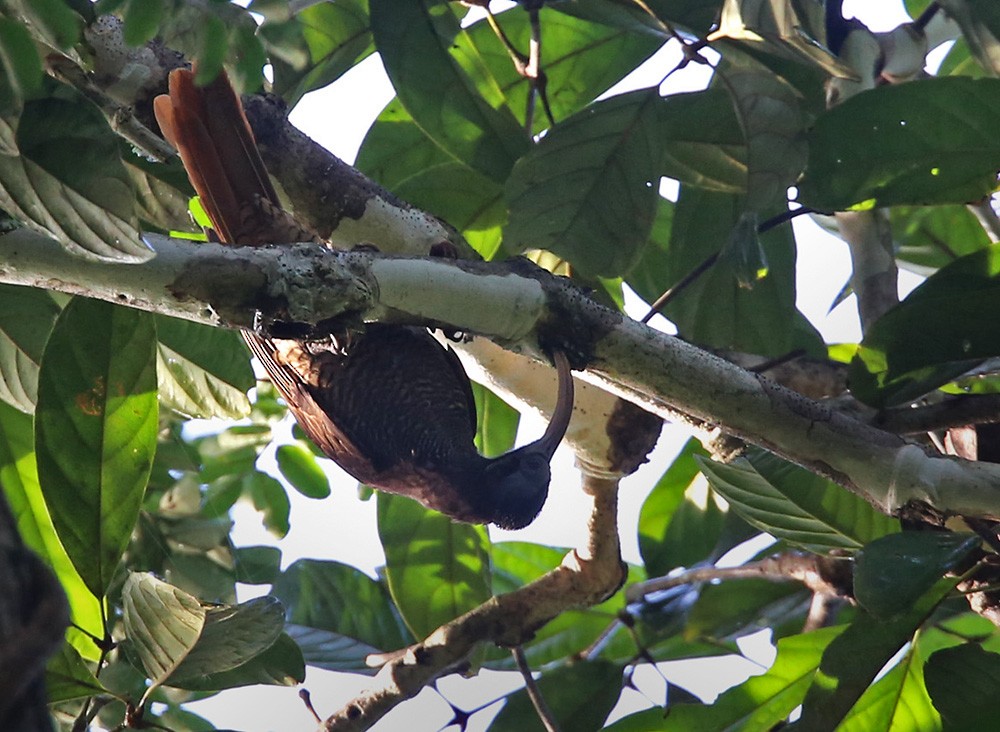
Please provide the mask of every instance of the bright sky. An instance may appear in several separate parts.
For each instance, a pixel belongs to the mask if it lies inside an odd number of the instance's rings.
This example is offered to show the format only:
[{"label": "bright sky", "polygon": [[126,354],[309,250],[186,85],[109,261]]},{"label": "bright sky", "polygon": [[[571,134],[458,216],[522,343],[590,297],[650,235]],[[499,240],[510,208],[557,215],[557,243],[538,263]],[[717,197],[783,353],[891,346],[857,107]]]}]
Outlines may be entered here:
[{"label": "bright sky", "polygon": [[[356,500],[355,481],[326,460],[334,494],[322,501],[308,500],[290,488],[292,532],[281,543],[284,567],[300,557],[327,558],[355,566],[371,574],[385,562],[377,534],[373,501],[365,503]],[[328,88],[309,95],[294,110],[291,121],[347,162],[353,161],[368,127],[394,94],[377,57],[371,57]],[[798,306],[829,341],[855,341],[860,335],[853,297],[830,313],[828,309],[851,273],[845,245],[803,216],[794,222],[798,243]],[[224,725],[250,732],[311,728],[311,720],[293,688],[254,687],[231,691],[191,706],[191,710]],[[491,531],[494,540],[514,539],[558,546],[575,546],[584,536],[586,513],[578,492],[579,477],[568,449],[560,449],[553,463],[553,482],[548,502],[535,523],[520,532]],[[667,675],[703,698],[711,699],[721,691],[770,665],[774,651],[766,639],[744,644],[744,651],[753,661],[738,657],[662,664]],[[685,430],[667,424],[649,463],[622,483],[620,520],[624,559],[637,563],[640,559],[635,531],[639,510],[646,496],[689,434]],[[419,732],[439,729],[452,716],[448,707],[434,691],[425,689],[417,699],[403,705],[374,727],[381,732]],[[438,688],[455,704],[468,710],[522,686],[517,675],[482,672],[477,680],[443,679]],[[309,669],[306,685],[321,717],[333,712],[365,688],[369,677]],[[889,30],[907,19],[901,0],[845,0],[845,15],[857,14],[875,31]],[[614,89],[613,94],[655,83],[680,59],[675,44],[670,44]],[[655,672],[647,669],[635,678],[644,695],[628,690],[615,715],[663,702],[665,684]],[[276,544],[249,506],[241,505],[233,512],[237,527],[233,535],[236,545]],[[707,78],[703,68],[693,64],[670,80],[669,92],[703,88]],[[529,415],[521,420],[520,444],[535,438],[545,429],[542,419]],[[469,732],[485,729],[492,714],[474,716]],[[240,600],[248,599],[258,588],[245,588]],[[902,288],[907,292],[917,281],[909,277]],[[644,310],[632,297],[633,315]]]}]

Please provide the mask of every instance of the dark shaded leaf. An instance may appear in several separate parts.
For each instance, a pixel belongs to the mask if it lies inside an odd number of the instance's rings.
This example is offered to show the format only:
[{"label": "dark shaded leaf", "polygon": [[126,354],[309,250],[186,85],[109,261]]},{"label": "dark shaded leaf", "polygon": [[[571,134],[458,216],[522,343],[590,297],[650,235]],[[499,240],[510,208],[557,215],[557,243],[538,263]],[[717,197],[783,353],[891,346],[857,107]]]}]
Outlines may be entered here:
[{"label": "dark shaded leaf", "polygon": [[627,272],[635,262],[651,230],[659,196],[657,164],[661,150],[657,133],[662,104],[657,87],[619,95],[597,103],[559,124],[517,163],[505,190],[510,209],[503,246],[511,254],[530,249],[543,248],[571,261],[585,276],[617,276]]},{"label": "dark shaded leaf", "polygon": [[37,397],[38,373],[45,343],[60,311],[60,307],[47,292],[37,289],[0,284],[0,399],[27,414],[33,413]]},{"label": "dark shaded leaf", "polygon": [[[538,688],[560,729],[584,731],[600,729],[621,693],[622,667],[605,661],[589,661],[568,665],[543,673],[537,681]],[[544,732],[544,728],[526,691],[523,689],[508,696],[504,707],[494,719],[489,728],[490,732]]]},{"label": "dark shaded leaf", "polygon": [[372,653],[385,652],[408,646],[413,640],[395,609],[384,584],[375,581],[355,568],[337,562],[313,560],[299,560],[292,564],[277,580],[273,592],[286,606],[290,633],[302,647],[306,663],[331,670],[374,671],[365,665],[365,657]]},{"label": "dark shaded leaf", "polygon": [[865,546],[857,555],[854,573],[854,594],[860,604],[876,618],[887,618],[908,611],[927,590],[948,571],[954,568],[982,543],[977,535],[940,532],[902,532],[880,538]]},{"label": "dark shaded leaf", "polygon": [[280,575],[281,550],[276,547],[260,545],[254,546],[240,547],[234,550],[235,569],[237,582],[249,584],[273,584]]},{"label": "dark shaded leaf", "polygon": [[941,650],[931,655],[924,668],[925,682],[929,693],[948,730],[984,730],[992,726],[1000,714],[1000,696],[995,692],[1000,685],[1000,654],[986,651],[978,644],[969,643]]},{"label": "dark shaded leaf", "polygon": [[152,314],[77,297],[61,312],[45,348],[41,367],[35,429],[40,485],[59,537],[89,590],[101,597],[108,586],[135,525],[156,447],[157,411],[155,361],[155,331]]},{"label": "dark shaded leaf", "polygon": [[413,635],[420,638],[425,637],[442,624],[490,599],[489,537],[483,527],[453,522],[450,518],[425,508],[412,499],[379,492],[377,496],[379,536],[386,556],[386,575],[392,598]]},{"label": "dark shaded leaf", "polygon": [[186,678],[179,681],[170,680],[170,684],[185,689],[196,691],[214,691],[261,684],[283,686],[294,686],[303,682],[305,677],[305,667],[301,652],[296,643],[285,633],[281,633],[271,646],[245,663],[230,670],[212,674],[207,676]]},{"label": "dark shaded leaf", "polygon": [[41,90],[43,71],[41,61],[30,34],[23,24],[10,18],[0,18],[0,62],[3,66],[6,85],[9,84],[14,99],[3,99],[4,106],[11,105],[16,101],[22,101],[38,94]]},{"label": "dark shaded leaf", "polygon": [[854,95],[819,118],[809,136],[809,159],[804,177],[799,186],[799,200],[805,205],[823,211],[907,204],[965,203],[982,199],[995,189],[1000,162],[1000,146],[994,133],[995,121],[1000,111],[1000,80],[946,77],[880,87]]},{"label": "dark shaded leaf", "polygon": [[389,77],[402,103],[423,131],[452,156],[500,183],[506,179],[516,159],[528,149],[528,140],[500,95],[493,92],[488,100],[449,53],[453,40],[461,31],[449,5],[431,0],[420,0],[402,4],[387,0],[370,0],[370,11],[372,33]]},{"label": "dark shaded leaf", "polygon": [[128,0],[124,13],[123,33],[125,42],[132,46],[140,46],[151,40],[156,36],[165,14],[164,0]]},{"label": "dark shaded leaf", "polygon": [[106,689],[96,677],[76,650],[65,642],[59,653],[50,659],[45,668],[45,683],[48,703],[53,704],[64,701],[106,693]]},{"label": "dark shaded leaf", "polygon": [[859,399],[876,407],[904,404],[952,380],[983,359],[1000,355],[1000,325],[996,319],[982,316],[992,310],[1000,293],[1000,282],[995,275],[1000,269],[1000,245],[994,245],[957,260],[926,280],[901,303],[887,312],[870,328],[850,365],[848,377],[852,393]]}]

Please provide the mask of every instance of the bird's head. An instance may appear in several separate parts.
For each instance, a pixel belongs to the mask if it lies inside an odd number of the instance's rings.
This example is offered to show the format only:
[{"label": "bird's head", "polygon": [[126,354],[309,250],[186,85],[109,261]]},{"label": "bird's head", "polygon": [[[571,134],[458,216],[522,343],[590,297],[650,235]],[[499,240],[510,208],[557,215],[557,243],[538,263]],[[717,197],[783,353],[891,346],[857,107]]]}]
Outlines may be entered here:
[{"label": "bird's head", "polygon": [[489,461],[484,470],[482,490],[489,522],[508,530],[521,529],[531,523],[540,511],[546,500],[551,476],[550,461],[565,433],[572,413],[574,396],[573,379],[568,361],[562,352],[556,350],[554,358],[558,374],[558,395],[553,413],[545,432],[539,440]]}]

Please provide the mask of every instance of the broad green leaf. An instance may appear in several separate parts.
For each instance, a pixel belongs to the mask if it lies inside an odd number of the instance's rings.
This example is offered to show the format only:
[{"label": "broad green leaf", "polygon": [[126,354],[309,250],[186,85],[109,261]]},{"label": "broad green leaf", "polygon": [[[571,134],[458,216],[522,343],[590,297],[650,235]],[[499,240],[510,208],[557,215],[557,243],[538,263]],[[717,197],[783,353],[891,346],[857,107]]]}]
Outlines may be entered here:
[{"label": "broad green leaf", "polygon": [[[431,0],[420,0],[402,4],[387,0],[371,0],[370,7],[372,33],[389,77],[402,103],[423,131],[452,156],[499,183],[506,179],[516,159],[528,149],[528,139],[496,90],[486,80],[480,86],[464,71],[449,53],[454,37],[461,31],[449,5]],[[481,88],[491,95],[489,99],[483,96]]]},{"label": "broad green leaf", "polygon": [[[807,153],[804,136],[805,120],[798,95],[793,88],[778,76],[748,55],[729,49],[725,56],[726,64],[718,72],[725,81],[726,88],[731,95],[747,146],[746,210],[751,212],[762,213],[785,203],[787,188],[796,181],[805,166]],[[801,29],[796,29],[795,38],[802,41]]]},{"label": "broad green leaf", "polygon": [[13,98],[2,99],[4,107],[37,95],[41,89],[43,74],[42,63],[32,39],[24,24],[10,18],[0,18],[0,63],[3,67],[6,82],[13,93]]},{"label": "broad green leaf", "polygon": [[364,662],[368,654],[392,651],[408,645],[414,641],[392,603],[385,585],[372,579],[357,569],[337,562],[304,559],[297,561],[282,573],[275,584],[273,594],[283,602],[287,609],[288,632],[302,647],[306,663],[325,669],[373,672]]},{"label": "broad green leaf", "polygon": [[194,597],[146,573],[129,573],[122,590],[123,621],[126,638],[131,644],[149,678],[158,685],[168,678],[196,644],[205,624],[206,610]]},{"label": "broad green leaf", "polygon": [[203,482],[210,482],[223,475],[240,475],[253,471],[259,452],[273,439],[270,427],[265,424],[250,424],[230,427],[217,434],[198,438],[193,443],[201,457],[202,467],[200,477]]},{"label": "broad green leaf", "polygon": [[[539,21],[543,29],[543,61],[546,96],[557,123],[579,110],[630,72],[652,54],[661,43],[660,39],[643,34],[628,33],[610,26],[588,22],[557,11],[561,7],[545,5],[539,13]],[[455,56],[471,76],[475,76],[476,65],[481,62],[488,70],[493,81],[519,120],[523,120],[531,81],[517,71],[508,53],[487,21],[483,19],[475,23],[456,38]],[[498,22],[514,46],[526,54],[530,41],[529,14],[518,7],[498,16]],[[551,126],[539,100],[534,115],[536,133]]]},{"label": "broad green leaf", "polygon": [[867,502],[824,478],[762,451],[752,450],[749,459],[741,459],[728,465],[697,458],[710,483],[749,523],[779,538],[815,551],[838,549],[856,550],[874,539],[898,531],[898,521],[875,511]]},{"label": "broad green leaf", "polygon": [[164,0],[128,0],[124,13],[123,35],[126,43],[132,46],[140,46],[151,40],[156,36],[165,14]]},{"label": "broad green leaf", "polygon": [[450,518],[425,508],[411,499],[384,493],[377,493],[377,506],[379,535],[386,557],[386,575],[392,598],[411,632],[418,638],[423,638],[438,627],[490,599],[489,537],[483,527],[453,522]]},{"label": "broad green leaf", "polygon": [[260,513],[262,522],[265,528],[277,538],[283,538],[289,531],[290,502],[287,494],[280,482],[267,474],[252,470],[243,477],[243,491],[250,499],[255,509]]},{"label": "broad green leaf", "polygon": [[961,257],[986,248],[990,245],[989,237],[972,212],[965,206],[951,205],[927,207],[893,207],[890,212],[893,237],[896,244],[896,255],[902,266],[923,275],[928,276]]},{"label": "broad green leaf", "polygon": [[752,677],[747,681],[721,694],[712,705],[677,704],[671,706],[667,715],[663,710],[652,710],[625,718],[607,728],[608,732],[700,732],[707,730],[750,732],[768,732],[786,721],[787,717],[801,702],[814,677],[824,651],[832,641],[844,631],[845,626],[837,626],[782,639],[777,642],[777,657],[771,668],[764,674]]},{"label": "broad green leaf", "polygon": [[1000,685],[1000,654],[986,651],[976,643],[969,643],[939,651],[930,656],[924,668],[925,682],[929,693],[948,730],[982,730],[990,726],[1000,713],[1000,696],[995,692]]},{"label": "broad green leaf", "polygon": [[984,198],[996,188],[996,171],[1000,166],[1000,145],[994,133],[995,121],[1000,111],[1000,80],[947,77],[884,86],[855,95],[820,117],[809,134],[809,159],[804,177],[799,186],[799,199],[803,204],[822,211],[908,204],[966,203]]},{"label": "broad green leaf", "polygon": [[266,650],[278,639],[284,624],[284,607],[275,597],[260,597],[235,606],[224,606],[210,607],[206,610],[203,627],[196,643],[190,651],[176,666],[168,678],[170,685],[183,685],[184,681],[193,680],[231,670],[246,663]]},{"label": "broad green leaf", "polygon": [[954,379],[983,359],[1000,355],[1000,328],[995,319],[981,317],[993,308],[1000,289],[1000,245],[993,245],[955,261],[926,280],[901,303],[887,312],[870,328],[849,368],[849,381],[853,395],[866,403],[880,407],[906,403]]},{"label": "broad green leaf", "polygon": [[61,309],[45,290],[7,285],[0,285],[0,400],[28,414],[34,411],[37,395],[38,373],[45,342]]},{"label": "broad green leaf", "polygon": [[156,316],[158,346],[157,351],[157,371],[160,398],[163,404],[187,416],[201,418],[215,417],[233,419],[245,417],[251,412],[246,392],[256,384],[243,341],[238,333],[165,316]]},{"label": "broad green leaf", "polygon": [[[703,345],[774,356],[786,353],[793,347],[797,312],[795,308],[795,243],[790,227],[783,226],[759,236],[767,264],[767,276],[748,289],[739,285],[742,270],[731,257],[722,257],[676,297],[665,309],[665,315],[676,324],[681,336]],[[730,238],[743,212],[742,197],[682,185],[672,223],[665,287],[672,286],[719,252]]]},{"label": "broad green leaf", "polygon": [[276,459],[279,470],[292,486],[303,495],[310,498],[321,499],[328,497],[330,493],[329,479],[318,463],[314,454],[301,444],[293,443],[279,445],[276,451]]},{"label": "broad green leaf", "polygon": [[[373,51],[366,0],[339,0],[335,2],[318,3],[305,8],[283,23],[277,24],[265,21],[260,31],[265,42],[273,52],[278,45],[279,59],[271,59],[274,66],[274,92],[281,95],[291,107],[306,93],[326,86],[337,79]],[[297,34],[296,40],[303,46],[307,60],[301,65],[280,58],[280,39],[275,37],[276,26],[291,25]]]},{"label": "broad green leaf", "polygon": [[[32,418],[0,403],[0,480],[6,500],[17,523],[18,532],[27,547],[36,553],[55,573],[67,595],[73,623],[96,637],[103,635],[101,603],[86,586],[67,554],[52,522],[38,480],[33,442]],[[97,651],[87,639],[81,650],[93,657]]]},{"label": "broad green leaf", "polygon": [[659,35],[665,40],[674,37],[674,32],[667,24],[683,27],[698,36],[705,35],[716,22],[723,0],[652,0],[639,4],[626,0],[615,0],[611,3],[604,0],[577,0],[571,3],[558,3],[554,5],[555,9],[572,15],[622,28]]},{"label": "broad green leaf", "polygon": [[874,616],[880,618],[892,617],[911,609],[917,601],[944,574],[966,558],[982,542],[977,535],[936,532],[901,532],[880,538],[865,546],[857,555],[854,573],[854,594],[860,605]]},{"label": "broad green leaf", "polygon": [[924,682],[924,654],[919,643],[913,643],[897,665],[867,689],[837,728],[837,732],[869,732],[876,729],[888,732],[936,732],[941,729],[941,718],[931,701]]},{"label": "broad green leaf", "polygon": [[230,47],[230,40],[228,36],[228,30],[223,20],[213,15],[207,15],[204,20],[199,32],[199,46],[197,54],[198,64],[195,75],[195,83],[201,85],[207,84],[217,77],[222,70]]},{"label": "broad green leaf", "polygon": [[[689,488],[700,473],[700,467],[695,459],[695,455],[708,455],[697,440],[690,439],[659,480],[642,505],[638,522],[638,538],[639,548],[647,573],[653,577],[665,574],[675,567],[693,564],[688,557],[678,556],[677,552],[684,549],[686,542],[668,541],[668,532],[675,516],[687,500]],[[705,508],[717,506],[703,491]],[[694,561],[702,559],[699,555]]]},{"label": "broad green leaf", "polygon": [[[543,673],[537,681],[538,688],[560,730],[599,730],[617,701],[621,691],[623,670],[621,666],[604,661],[581,661],[570,665],[566,665]],[[526,690],[522,689],[507,696],[506,703],[489,727],[490,732],[545,732]]]},{"label": "broad green leaf", "polygon": [[519,413],[486,387],[476,383],[472,385],[477,417],[476,445],[478,452],[487,457],[493,457],[503,454],[514,446],[520,417]]},{"label": "broad green leaf", "polygon": [[[622,606],[621,596],[617,593],[604,602],[589,608],[568,610],[538,629],[533,639],[523,647],[529,664],[540,668],[578,653],[589,647],[609,629],[614,627],[616,617]],[[503,541],[492,546],[492,588],[494,596],[511,592],[537,579],[547,572],[559,566],[570,550],[523,542]],[[606,639],[599,656],[604,659],[626,662],[633,657],[636,649],[634,641],[623,628]],[[486,657],[489,668],[514,669],[514,664],[507,649],[494,648],[487,651]],[[637,567],[629,566],[629,575],[625,585],[641,581],[646,577]]]},{"label": "broad green leaf", "polygon": [[[158,229],[164,233],[175,231],[188,232],[193,228],[188,204],[192,194],[189,183],[178,158],[174,158],[170,163],[152,163],[129,151],[122,151],[122,158],[136,197],[136,210],[144,230]],[[191,238],[199,235],[194,232],[190,232]]]},{"label": "broad green leaf", "polygon": [[0,206],[11,215],[54,237],[71,252],[90,259],[133,263],[148,260],[154,253],[141,241],[135,207],[135,194],[119,155],[118,140],[99,111],[84,100],[47,98],[27,103],[18,121],[0,120],[0,125],[8,128],[5,135],[16,129],[18,155],[11,151],[0,156]]},{"label": "broad green leaf", "polygon": [[619,276],[634,264],[651,229],[659,196],[657,164],[661,149],[657,133],[663,103],[656,87],[619,95],[595,104],[557,125],[517,163],[505,189],[510,211],[503,244],[508,253],[519,253],[529,249],[546,249],[570,261],[586,276]]},{"label": "broad green leaf", "polygon": [[648,241],[642,249],[641,257],[625,276],[625,282],[647,303],[651,304],[670,287],[668,264],[669,258],[668,254],[675,207],[672,201],[662,197],[658,200],[656,213]]},{"label": "broad green leaf", "polygon": [[168,684],[193,691],[215,691],[244,686],[261,685],[296,686],[305,680],[305,667],[301,652],[296,643],[286,633],[280,633],[275,642],[262,652],[244,663],[230,670],[199,677],[189,677],[176,681],[172,678]]},{"label": "broad green leaf", "polygon": [[954,588],[957,578],[940,581],[912,605],[907,612],[891,620],[881,621],[861,610],[852,623],[825,651],[815,681],[803,702],[802,716],[793,728],[810,732],[832,731],[847,714],[889,660],[908,642],[934,609]]},{"label": "broad green leaf", "polygon": [[747,156],[746,137],[735,112],[732,98],[722,88],[711,88],[699,92],[672,94],[663,99],[663,111],[657,124],[663,150],[660,173],[685,183],[710,190],[729,193],[741,193],[747,189]]},{"label": "broad green leaf", "polygon": [[64,0],[10,0],[4,4],[9,6],[38,40],[54,49],[64,51],[72,57],[74,53],[69,50],[79,39],[83,23],[81,17],[71,9],[70,4]]},{"label": "broad green leaf", "polygon": [[100,301],[76,298],[61,312],[44,350],[35,419],[35,432],[39,482],[60,540],[88,588],[98,597],[103,595],[111,581],[135,524],[156,449],[157,417],[155,358],[155,331],[152,315]]},{"label": "broad green leaf", "polygon": [[46,666],[45,675],[45,683],[48,703],[53,704],[64,701],[106,693],[106,689],[95,676],[78,652],[66,642],[58,654],[52,657]]},{"label": "broad green leaf", "polygon": [[273,584],[280,575],[281,551],[278,547],[262,545],[248,546],[236,548],[233,553],[235,562],[236,582],[248,584]]}]

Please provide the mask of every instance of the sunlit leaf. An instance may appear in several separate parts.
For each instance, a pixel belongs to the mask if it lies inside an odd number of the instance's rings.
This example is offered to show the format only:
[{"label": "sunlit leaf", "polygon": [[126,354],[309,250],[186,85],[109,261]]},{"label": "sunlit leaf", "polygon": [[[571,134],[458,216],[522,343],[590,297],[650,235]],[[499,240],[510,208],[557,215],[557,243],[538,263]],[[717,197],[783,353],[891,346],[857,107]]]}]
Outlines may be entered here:
[{"label": "sunlit leaf", "polygon": [[281,444],[276,451],[276,459],[280,472],[290,484],[303,495],[310,498],[321,499],[329,496],[330,492],[329,480],[317,461],[315,455],[308,449],[299,443]]},{"label": "sunlit leaf", "polygon": [[489,578],[489,538],[483,527],[453,522],[450,518],[425,508],[411,499],[378,492],[378,521],[379,535],[386,557],[386,574],[391,594],[408,627],[416,637],[423,638],[439,626],[484,602],[491,596]]},{"label": "sunlit leaf", "polygon": [[841,549],[859,549],[870,541],[898,530],[898,521],[876,512],[871,505],[828,480],[762,451],[754,450],[750,460],[742,459],[729,464],[718,463],[699,458],[702,468],[713,487],[751,524],[779,538],[814,550]]},{"label": "sunlit leaf", "polygon": [[520,417],[519,413],[486,387],[473,382],[473,393],[476,407],[477,421],[476,446],[480,453],[488,457],[495,457],[511,449],[514,445]]},{"label": "sunlit leaf", "polygon": [[39,481],[56,530],[69,556],[90,590],[100,597],[108,587],[135,524],[156,448],[157,416],[155,360],[155,330],[151,314],[77,297],[61,312],[45,348],[40,375],[35,428]]}]

